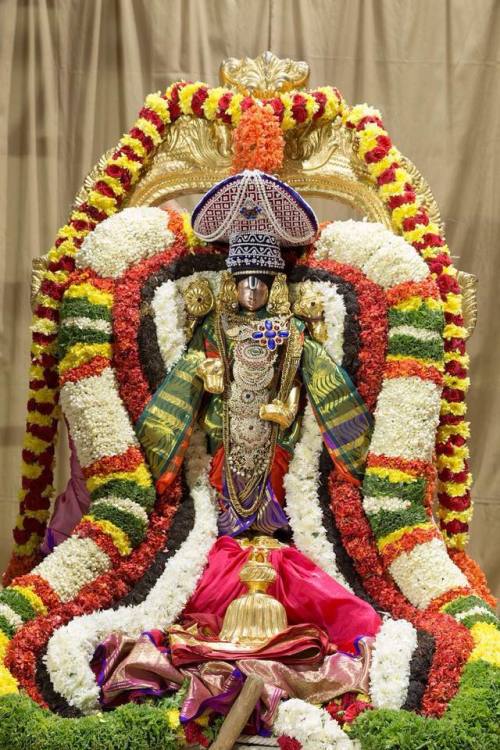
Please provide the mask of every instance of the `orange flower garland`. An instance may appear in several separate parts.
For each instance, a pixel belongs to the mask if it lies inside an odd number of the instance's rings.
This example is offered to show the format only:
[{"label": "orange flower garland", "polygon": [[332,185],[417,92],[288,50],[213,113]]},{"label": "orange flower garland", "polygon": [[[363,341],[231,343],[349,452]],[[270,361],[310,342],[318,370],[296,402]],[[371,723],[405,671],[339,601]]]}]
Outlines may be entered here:
[{"label": "orange flower garland", "polygon": [[282,130],[276,117],[271,107],[252,104],[242,115],[238,125],[234,131],[233,142],[234,154],[232,168],[233,174],[247,169],[251,170],[256,169],[270,173],[278,172],[282,167],[284,156],[284,147],[285,143]]}]

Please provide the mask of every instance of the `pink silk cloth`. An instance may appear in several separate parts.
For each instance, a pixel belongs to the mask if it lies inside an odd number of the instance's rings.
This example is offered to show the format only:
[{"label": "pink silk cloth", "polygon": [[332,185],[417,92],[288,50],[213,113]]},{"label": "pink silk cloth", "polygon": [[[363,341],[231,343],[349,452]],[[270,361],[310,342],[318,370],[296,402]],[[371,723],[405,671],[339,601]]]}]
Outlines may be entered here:
[{"label": "pink silk cloth", "polygon": [[226,715],[239,692],[248,674],[258,674],[264,678],[265,688],[247,731],[270,727],[281,699],[292,696],[321,704],[349,691],[368,692],[368,673],[373,639],[381,624],[380,618],[370,605],[350,593],[295,548],[284,546],[270,551],[270,559],[278,576],[268,591],[285,606],[289,627],[261,647],[248,650],[235,644],[221,644],[218,638],[225,612],[231,602],[247,590],[237,576],[252,551],[230,537],[220,537],[212,547],[206,569],[182,616],[181,624],[173,625],[167,634],[156,631],[144,632],[138,641],[113,633],[96,650],[92,663],[101,692],[101,702],[106,708],[131,700],[141,700],[148,695],[162,695],[177,688],[189,677],[189,686],[181,714],[182,721],[189,721],[208,711]]},{"label": "pink silk cloth", "polygon": [[[289,625],[313,624],[327,633],[330,643],[334,643],[338,650],[356,654],[356,640],[361,637],[372,637],[379,631],[381,618],[370,605],[351,593],[295,548],[290,546],[271,550],[270,559],[277,575],[268,592],[284,605]],[[218,632],[227,608],[234,599],[246,592],[247,588],[239,579],[239,573],[250,554],[250,549],[243,549],[234,538],[223,536],[215,542],[209,554],[208,564],[196,589],[183,612],[183,620],[200,622],[207,619],[206,612],[213,616],[212,630]]]}]

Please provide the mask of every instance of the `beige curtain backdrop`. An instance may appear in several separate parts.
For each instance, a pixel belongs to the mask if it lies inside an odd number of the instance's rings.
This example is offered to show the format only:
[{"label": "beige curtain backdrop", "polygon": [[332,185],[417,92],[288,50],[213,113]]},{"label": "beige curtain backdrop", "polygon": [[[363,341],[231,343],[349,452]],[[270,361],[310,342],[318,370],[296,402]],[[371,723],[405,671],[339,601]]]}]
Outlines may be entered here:
[{"label": "beige curtain backdrop", "polygon": [[[491,0],[0,0],[0,408],[1,412],[0,569],[5,566],[11,547],[10,531],[15,519],[26,394],[29,341],[31,259],[49,250],[58,227],[65,222],[73,198],[90,168],[133,122],[146,94],[179,79],[202,80],[215,85],[220,61],[227,56],[256,56],[268,48],[278,55],[309,61],[312,85],[338,85],[349,103],[367,102],[379,108],[394,142],[418,167],[430,183],[446,222],[449,242],[460,268],[479,275],[479,323],[470,343],[472,386],[468,400],[471,421],[475,511],[470,552],[484,567],[495,590],[500,593],[500,573],[497,547],[500,536],[500,316],[498,312],[500,259],[500,75],[500,2]],[[329,203],[329,218],[345,217],[343,208]]]}]

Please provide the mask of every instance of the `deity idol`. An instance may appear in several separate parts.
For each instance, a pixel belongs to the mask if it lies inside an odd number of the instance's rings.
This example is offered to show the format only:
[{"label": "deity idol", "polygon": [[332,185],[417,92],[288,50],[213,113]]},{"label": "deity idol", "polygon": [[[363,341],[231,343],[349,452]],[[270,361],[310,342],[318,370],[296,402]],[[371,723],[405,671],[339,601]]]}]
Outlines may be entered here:
[{"label": "deity idol", "polygon": [[271,726],[280,698],[295,697],[322,702],[351,690],[366,691],[371,643],[380,626],[380,617],[370,605],[352,594],[290,544],[284,479],[300,433],[305,403],[309,401],[333,464],[344,481],[359,485],[372,429],[372,416],[346,373],[330,356],[323,345],[317,300],[303,296],[290,311],[284,253],[314,238],[318,223],[310,206],[289,186],[264,172],[246,171],[216,184],[199,202],[193,214],[193,227],[199,238],[229,242],[227,265],[215,305],[209,285],[198,281],[189,291],[200,319],[184,354],[166,376],[135,426],[160,492],[165,493],[178,474],[196,421],[206,434],[212,458],[210,480],[217,496],[219,537],[211,550],[205,571],[180,620],[165,634],[144,634],[134,647],[129,638],[112,634],[97,650],[92,664],[101,684],[103,705],[111,705],[180,684],[187,675],[192,679],[183,710],[184,720],[195,718],[208,709],[225,714],[247,674],[259,674],[265,680],[264,708],[254,716],[255,725]]}]

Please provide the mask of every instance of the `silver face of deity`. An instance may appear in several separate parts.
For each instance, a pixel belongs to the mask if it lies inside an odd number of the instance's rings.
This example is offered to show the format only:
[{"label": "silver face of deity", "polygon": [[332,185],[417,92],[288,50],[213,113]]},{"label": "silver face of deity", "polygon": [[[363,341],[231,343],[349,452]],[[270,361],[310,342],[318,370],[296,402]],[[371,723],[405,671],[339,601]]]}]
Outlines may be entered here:
[{"label": "silver face of deity", "polygon": [[269,294],[269,290],[266,284],[256,276],[248,276],[237,283],[238,302],[242,308],[251,312],[256,312],[265,306],[268,300]]}]

